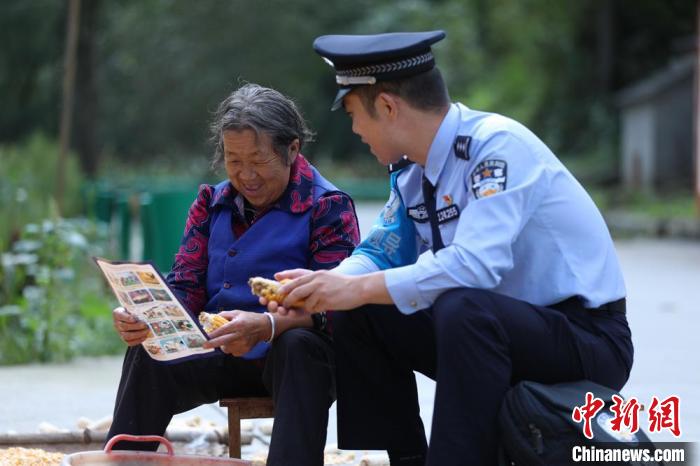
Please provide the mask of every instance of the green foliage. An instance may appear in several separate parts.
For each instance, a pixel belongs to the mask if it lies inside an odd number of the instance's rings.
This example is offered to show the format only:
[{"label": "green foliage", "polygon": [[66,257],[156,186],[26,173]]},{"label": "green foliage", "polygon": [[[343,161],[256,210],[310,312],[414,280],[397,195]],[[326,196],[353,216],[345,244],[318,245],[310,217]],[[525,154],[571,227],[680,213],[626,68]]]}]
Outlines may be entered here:
[{"label": "green foliage", "polygon": [[[498,112],[516,118],[534,130],[556,153],[579,157],[603,151],[614,157],[618,120],[612,102],[616,91],[666,64],[669,58],[683,52],[677,40],[695,33],[696,3],[686,0],[564,0],[359,0],[352,2],[337,0],[258,1],[240,0],[193,2],[186,0],[146,0],[135,2],[90,1],[97,13],[93,36],[95,87],[95,103],[99,104],[96,136],[105,152],[137,165],[147,160],[170,161],[209,154],[207,122],[218,103],[244,80],[274,87],[297,100],[317,135],[317,141],[303,151],[314,160],[328,159],[352,167],[358,159],[372,157],[352,132],[343,113],[327,111],[336,87],[329,69],[310,48],[317,35],[336,33],[375,33],[402,30],[446,29],[449,38],[435,46],[438,65],[443,70],[453,98],[475,109]],[[0,38],[4,48],[0,61],[0,98],[4,110],[0,118],[0,141],[17,141],[39,129],[54,134],[57,126],[66,11],[65,2],[9,0],[0,3]],[[85,128],[76,125],[74,133],[79,136]]]},{"label": "green foliage", "polygon": [[0,141],[18,141],[39,130],[54,133],[58,130],[58,109],[60,100],[62,55],[63,51],[64,3],[51,0],[36,0],[31,2],[17,1],[0,1],[0,42],[2,49],[0,56],[0,101],[3,109],[0,113]]},{"label": "green foliage", "polygon": [[[12,241],[17,238],[23,225],[33,222],[38,222],[48,217],[51,211],[56,187],[56,174],[59,149],[57,144],[40,134],[35,134],[17,146],[0,146],[0,159],[2,166],[0,173],[0,216],[3,220],[0,230],[0,251],[6,250]],[[73,153],[67,157],[63,215],[70,216],[78,214],[82,209],[81,192],[82,177]]]},{"label": "green foliage", "polygon": [[112,2],[104,5],[98,66],[104,71],[99,87],[110,92],[103,92],[102,112],[109,125],[102,128],[108,151],[130,159],[157,158],[207,153],[208,121],[219,102],[244,82],[249,81],[276,88],[297,101],[322,137],[314,147],[338,148],[341,141],[350,141],[352,136],[345,126],[342,133],[330,135],[326,123],[330,98],[335,86],[326,66],[310,48],[313,38],[322,31],[330,31],[361,19],[370,1],[346,2],[331,0],[321,6],[314,0],[287,2],[276,0],[257,2],[238,0],[222,2],[200,2],[152,0],[141,2]]},{"label": "green foliage", "polygon": [[[66,360],[76,354],[102,354],[119,348],[119,342],[111,328],[110,302],[89,258],[91,254],[104,253],[107,238],[105,228],[87,220],[63,220],[58,217],[54,198],[58,144],[37,133],[19,145],[0,147],[0,215],[4,220],[0,229],[0,365],[25,362]],[[64,215],[77,215],[84,209],[81,187],[83,179],[72,153],[67,158]]]},{"label": "green foliage", "polygon": [[19,240],[14,243],[10,252],[3,253],[0,271],[0,364],[14,364],[35,361],[64,361],[74,356],[113,353],[122,346],[111,325],[110,300],[106,299],[102,282],[89,258],[94,254],[103,254],[107,236],[104,228],[86,220],[69,220],[55,219],[26,225]]}]

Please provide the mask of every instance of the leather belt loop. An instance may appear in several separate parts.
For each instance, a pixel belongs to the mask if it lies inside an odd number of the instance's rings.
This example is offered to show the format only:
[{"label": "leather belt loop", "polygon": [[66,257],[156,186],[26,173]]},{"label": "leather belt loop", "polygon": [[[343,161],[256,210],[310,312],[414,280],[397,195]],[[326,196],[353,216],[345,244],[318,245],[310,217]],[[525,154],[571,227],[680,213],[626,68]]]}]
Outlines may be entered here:
[{"label": "leather belt loop", "polygon": [[585,312],[590,312],[597,313],[602,312],[626,314],[626,298],[624,298],[604,304],[596,308],[586,308],[582,299],[578,296],[575,296],[551,305],[547,307],[562,311]]},{"label": "leather belt loop", "polygon": [[626,314],[626,298],[621,298],[621,299],[608,303],[597,309],[599,309],[614,313]]}]

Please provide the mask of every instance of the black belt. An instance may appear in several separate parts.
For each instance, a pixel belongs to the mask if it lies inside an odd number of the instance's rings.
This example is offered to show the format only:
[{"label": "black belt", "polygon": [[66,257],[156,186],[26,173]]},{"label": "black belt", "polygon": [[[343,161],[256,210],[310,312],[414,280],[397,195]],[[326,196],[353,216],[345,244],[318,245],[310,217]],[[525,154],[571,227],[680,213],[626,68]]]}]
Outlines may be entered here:
[{"label": "black belt", "polygon": [[626,298],[624,298],[604,304],[596,308],[589,308],[585,307],[582,297],[577,296],[572,297],[554,304],[547,307],[563,311],[583,311],[596,313],[601,312],[626,314]]}]

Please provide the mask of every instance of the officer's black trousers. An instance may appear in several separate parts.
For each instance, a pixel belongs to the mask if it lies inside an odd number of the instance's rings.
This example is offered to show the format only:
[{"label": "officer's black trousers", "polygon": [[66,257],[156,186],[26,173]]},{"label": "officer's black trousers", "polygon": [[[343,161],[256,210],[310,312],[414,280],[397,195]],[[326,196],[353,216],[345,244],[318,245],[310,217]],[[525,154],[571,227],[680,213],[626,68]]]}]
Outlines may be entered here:
[{"label": "officer's black trousers", "polygon": [[624,314],[580,309],[554,309],[536,306],[488,291],[472,289],[458,289],[447,292],[437,299],[432,308],[409,315],[402,315],[394,306],[368,306],[347,312],[337,312],[333,314],[334,340],[336,350],[339,447],[346,449],[383,449],[411,453],[425,448],[425,435],[419,412],[414,370],[436,380],[436,394],[427,464],[434,466],[463,465],[495,465],[498,436],[497,416],[506,391],[519,380],[531,380],[547,384],[585,379],[619,390],[629,377],[633,355],[630,331]]},{"label": "officer's black trousers", "polygon": [[[328,410],[335,398],[334,371],[334,359],[330,341],[327,336],[310,329],[291,329],[276,338],[263,363],[222,355],[208,358],[191,360],[169,365],[156,362],[149,357],[140,345],[128,349],[124,362],[116,400],[113,423],[107,438],[121,433],[163,435],[173,415],[225,397],[272,396],[275,404],[275,418],[267,465],[322,465],[327,428]],[[114,449],[156,449],[157,444],[121,442]]]}]

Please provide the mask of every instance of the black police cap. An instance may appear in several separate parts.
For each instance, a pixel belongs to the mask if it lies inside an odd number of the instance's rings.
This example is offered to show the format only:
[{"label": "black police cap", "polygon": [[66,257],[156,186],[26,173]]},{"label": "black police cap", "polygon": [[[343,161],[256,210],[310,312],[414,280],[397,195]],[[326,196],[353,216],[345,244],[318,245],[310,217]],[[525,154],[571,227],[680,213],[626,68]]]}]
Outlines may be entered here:
[{"label": "black police cap", "polygon": [[430,46],[447,36],[443,30],[438,31],[389,33],[372,35],[327,35],[318,37],[313,44],[314,50],[336,69],[336,81],[340,88],[333,103],[332,111],[342,106],[342,98],[356,86],[374,84],[378,81],[392,80],[415,75],[428,71],[436,65]]}]

